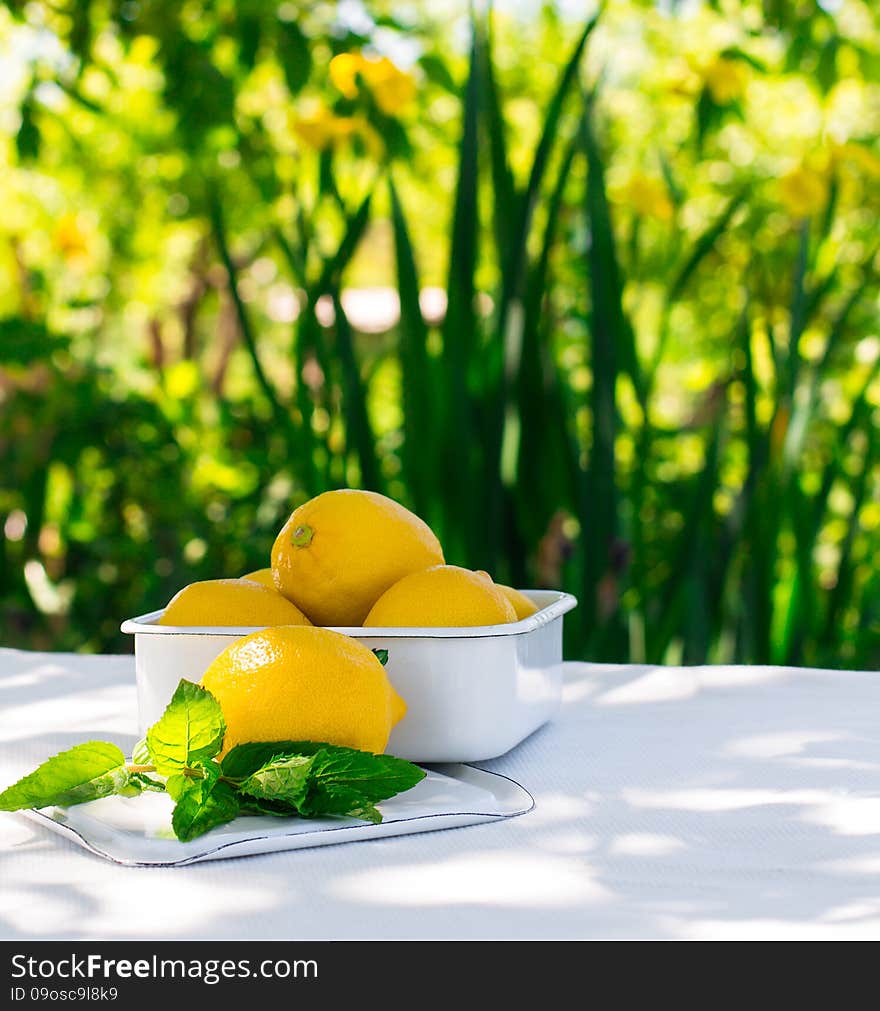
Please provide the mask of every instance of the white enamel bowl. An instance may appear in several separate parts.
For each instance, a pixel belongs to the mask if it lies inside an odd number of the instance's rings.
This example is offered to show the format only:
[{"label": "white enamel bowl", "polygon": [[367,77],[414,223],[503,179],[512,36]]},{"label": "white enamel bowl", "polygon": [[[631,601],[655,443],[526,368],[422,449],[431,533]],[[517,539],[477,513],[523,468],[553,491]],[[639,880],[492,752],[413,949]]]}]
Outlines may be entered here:
[{"label": "white enamel bowl", "polygon": [[[473,762],[503,755],[555,715],[561,702],[563,615],[577,605],[574,596],[559,591],[524,590],[540,610],[524,620],[508,624],[460,628],[382,628],[340,627],[335,629],[364,643],[371,649],[388,649],[387,675],[407,704],[407,715],[393,730],[386,752],[417,762]],[[231,642],[257,629],[250,627],[181,627],[156,624],[162,610],[125,620],[120,630],[134,635],[139,724],[141,733],[160,717],[181,677],[197,682],[213,659]]]}]

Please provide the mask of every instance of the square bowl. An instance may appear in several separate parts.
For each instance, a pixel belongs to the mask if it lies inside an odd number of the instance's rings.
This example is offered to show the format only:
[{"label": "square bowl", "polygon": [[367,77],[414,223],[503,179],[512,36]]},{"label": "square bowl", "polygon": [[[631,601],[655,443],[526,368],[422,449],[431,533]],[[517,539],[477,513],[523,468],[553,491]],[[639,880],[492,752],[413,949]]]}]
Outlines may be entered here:
[{"label": "square bowl", "polygon": [[[574,595],[553,590],[523,590],[539,609],[531,617],[505,624],[473,627],[387,628],[333,627],[372,649],[388,649],[387,673],[394,687],[407,703],[407,715],[393,730],[386,752],[416,762],[470,762],[489,759],[504,754],[555,715],[561,702],[563,616],[577,605]],[[214,658],[233,642],[258,627],[184,627],[158,624],[162,609],[124,621],[120,630],[134,636],[139,729],[142,735],[162,714],[181,677],[197,682]]]}]

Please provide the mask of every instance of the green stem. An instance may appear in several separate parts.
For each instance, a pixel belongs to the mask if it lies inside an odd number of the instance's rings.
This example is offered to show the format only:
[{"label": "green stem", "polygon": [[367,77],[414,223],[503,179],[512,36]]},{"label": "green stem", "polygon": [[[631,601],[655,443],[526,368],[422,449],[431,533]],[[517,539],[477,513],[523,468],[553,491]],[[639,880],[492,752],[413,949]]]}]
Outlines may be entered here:
[{"label": "green stem", "polygon": [[[130,773],[156,773],[157,769],[154,765],[144,764],[126,764],[126,770]],[[184,767],[181,771],[184,776],[197,779],[204,779],[205,775],[203,770],[196,768],[188,767]]]}]

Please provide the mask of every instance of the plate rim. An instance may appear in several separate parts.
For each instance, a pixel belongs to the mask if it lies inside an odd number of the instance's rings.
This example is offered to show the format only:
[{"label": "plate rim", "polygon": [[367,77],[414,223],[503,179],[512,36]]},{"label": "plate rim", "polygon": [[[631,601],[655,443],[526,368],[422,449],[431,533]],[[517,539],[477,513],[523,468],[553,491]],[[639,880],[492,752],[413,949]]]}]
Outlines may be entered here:
[{"label": "plate rim", "polygon": [[[213,856],[221,851],[269,839],[282,839],[340,832],[352,833],[375,831],[379,826],[366,822],[348,823],[317,830],[271,834],[256,834],[218,844],[212,848],[189,854],[175,860],[144,860],[119,858],[98,846],[75,827],[52,817],[46,809],[28,808],[18,813],[51,831],[66,836],[91,853],[119,866],[145,868],[179,867],[218,858]],[[451,811],[422,814],[383,820],[382,825],[394,825],[428,820],[432,821],[450,818],[474,818],[484,822],[500,821],[520,817],[531,812],[536,806],[534,795],[518,781],[502,773],[484,769],[470,763],[425,763],[424,768],[433,769],[453,780],[457,777],[441,771],[438,766],[464,768],[488,777],[505,780],[523,793],[528,800],[527,806],[509,813],[482,811]],[[305,845],[296,847],[282,847],[257,853],[229,853],[226,858],[239,858],[313,847]],[[337,845],[349,840],[341,839],[335,842],[322,845]],[[404,834],[418,834],[413,833],[390,833],[388,837]],[[369,841],[377,836],[369,835],[363,841]],[[461,827],[480,822],[464,822]],[[51,810],[60,809],[56,804]]]}]

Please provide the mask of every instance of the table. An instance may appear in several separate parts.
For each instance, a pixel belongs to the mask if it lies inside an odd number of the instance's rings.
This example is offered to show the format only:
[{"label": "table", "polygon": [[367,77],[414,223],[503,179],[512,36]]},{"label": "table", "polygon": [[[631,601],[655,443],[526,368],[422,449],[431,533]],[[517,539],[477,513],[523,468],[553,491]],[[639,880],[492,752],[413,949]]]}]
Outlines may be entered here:
[{"label": "table", "polygon": [[[564,701],[560,715],[502,758],[479,764],[521,782],[536,798],[535,810],[517,819],[436,832],[169,868],[125,868],[108,863],[17,814],[0,814],[0,938],[9,939],[527,939],[654,938],[847,939],[880,937],[880,677],[877,673],[764,667],[660,667],[566,663]],[[0,784],[5,786],[57,751],[88,739],[110,739],[129,750],[136,736],[133,657],[32,653],[0,648]]]}]

